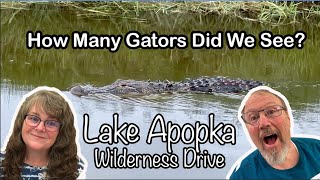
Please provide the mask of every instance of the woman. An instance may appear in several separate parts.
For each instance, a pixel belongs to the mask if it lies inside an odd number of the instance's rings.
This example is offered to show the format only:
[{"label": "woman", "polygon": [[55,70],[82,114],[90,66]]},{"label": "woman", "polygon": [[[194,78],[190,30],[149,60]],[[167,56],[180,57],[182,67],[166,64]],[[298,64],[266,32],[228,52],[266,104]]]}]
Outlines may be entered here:
[{"label": "woman", "polygon": [[82,173],[84,173],[84,166],[83,162],[77,155],[76,134],[76,130],[74,126],[74,116],[69,104],[58,92],[58,90],[45,88],[47,89],[37,91],[25,99],[18,112],[15,120],[13,129],[5,150],[5,153],[1,153],[1,162],[0,177],[7,179],[17,179],[26,178],[47,179],[51,178],[64,179],[76,179]]}]

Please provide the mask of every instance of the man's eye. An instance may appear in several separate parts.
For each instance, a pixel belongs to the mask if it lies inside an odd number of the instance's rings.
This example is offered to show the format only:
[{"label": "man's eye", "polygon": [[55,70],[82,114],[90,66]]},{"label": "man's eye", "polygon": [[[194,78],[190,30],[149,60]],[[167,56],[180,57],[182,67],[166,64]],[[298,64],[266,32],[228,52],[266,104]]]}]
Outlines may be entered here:
[{"label": "man's eye", "polygon": [[271,110],[267,110],[266,113],[268,115],[273,115],[276,111],[277,110],[269,109]]},{"label": "man's eye", "polygon": [[254,122],[258,120],[259,118],[259,114],[253,114],[249,116],[250,118],[248,119],[252,122]]}]

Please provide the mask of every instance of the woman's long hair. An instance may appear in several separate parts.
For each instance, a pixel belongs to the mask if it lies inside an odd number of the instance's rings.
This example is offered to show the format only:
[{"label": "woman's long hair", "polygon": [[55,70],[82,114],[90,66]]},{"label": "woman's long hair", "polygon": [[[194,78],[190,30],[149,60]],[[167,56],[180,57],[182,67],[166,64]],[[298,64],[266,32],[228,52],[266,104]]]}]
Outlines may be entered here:
[{"label": "woman's long hair", "polygon": [[49,159],[46,176],[47,178],[70,179],[76,179],[78,176],[78,167],[77,146],[75,141],[76,133],[74,125],[74,117],[69,105],[61,95],[53,91],[44,90],[40,90],[27,98],[21,106],[16,117],[12,134],[10,137],[6,147],[5,157],[2,163],[4,179],[21,179],[20,175],[21,171],[20,167],[24,162],[26,151],[26,146],[23,141],[21,132],[25,117],[31,108],[35,105],[42,108],[49,115],[56,118],[58,120],[63,123],[60,129],[55,142],[49,150],[48,155]]}]

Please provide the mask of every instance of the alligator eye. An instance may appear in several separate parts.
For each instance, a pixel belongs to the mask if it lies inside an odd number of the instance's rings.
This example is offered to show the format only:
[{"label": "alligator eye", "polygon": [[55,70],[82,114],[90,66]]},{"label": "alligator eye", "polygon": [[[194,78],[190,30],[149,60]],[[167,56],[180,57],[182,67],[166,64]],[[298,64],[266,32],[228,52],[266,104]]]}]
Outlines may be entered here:
[{"label": "alligator eye", "polygon": [[232,92],[235,93],[239,93],[240,91],[240,90],[236,88],[232,88]]},{"label": "alligator eye", "polygon": [[190,89],[191,90],[196,90],[196,87],[195,86],[191,86]]}]

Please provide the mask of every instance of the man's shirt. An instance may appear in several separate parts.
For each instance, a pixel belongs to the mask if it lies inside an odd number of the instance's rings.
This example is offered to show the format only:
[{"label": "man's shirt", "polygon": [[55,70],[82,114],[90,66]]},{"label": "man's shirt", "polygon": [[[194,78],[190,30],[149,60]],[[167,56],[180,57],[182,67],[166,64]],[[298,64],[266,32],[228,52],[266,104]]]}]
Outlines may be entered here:
[{"label": "man's shirt", "polygon": [[250,154],[238,164],[233,172],[230,177],[230,179],[310,179],[314,177],[320,173],[320,140],[308,138],[292,138],[293,143],[295,144],[298,150],[299,155],[299,159],[297,164],[293,167],[289,169],[283,170],[279,170],[272,167],[266,161],[258,150],[256,150]]}]

